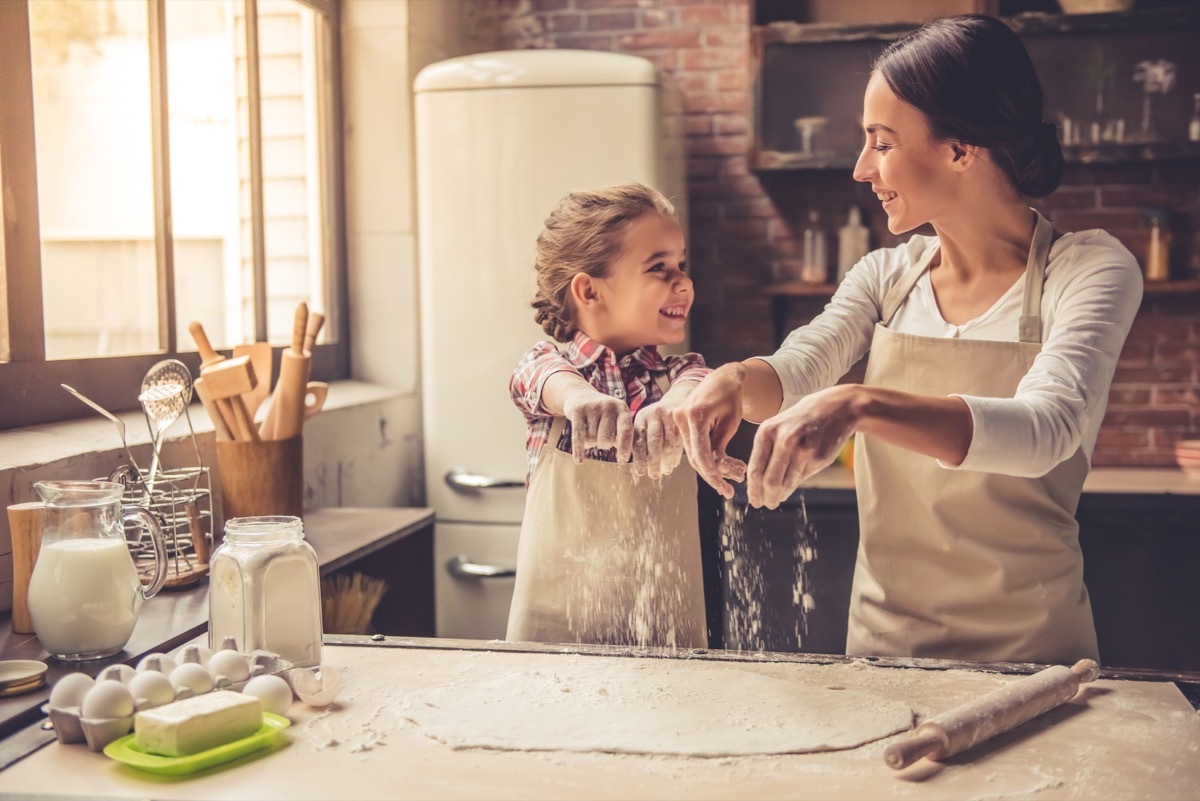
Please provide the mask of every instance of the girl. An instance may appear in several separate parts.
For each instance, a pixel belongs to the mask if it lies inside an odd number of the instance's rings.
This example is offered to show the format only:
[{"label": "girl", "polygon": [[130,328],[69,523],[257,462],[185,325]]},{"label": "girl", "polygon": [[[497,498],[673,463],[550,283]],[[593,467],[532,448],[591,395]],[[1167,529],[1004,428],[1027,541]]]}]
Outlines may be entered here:
[{"label": "girl", "polygon": [[[570,194],[558,203],[537,240],[535,318],[563,348],[541,341],[520,360],[510,383],[510,394],[527,419],[528,493],[518,549],[517,575],[507,634],[507,640],[703,647],[707,644],[694,471],[682,464],[682,441],[671,414],[709,371],[698,354],[661,357],[656,346],[682,343],[693,298],[693,283],[686,273],[684,238],[669,201],[658,192],[637,183]],[[737,460],[724,460],[723,472],[739,475]]]},{"label": "girl", "polygon": [[[849,433],[858,432],[854,465],[860,517],[860,543],[852,590],[847,652],[851,654],[1069,663],[1098,653],[1074,515],[1104,412],[1117,359],[1142,297],[1141,273],[1130,251],[1102,230],[1060,233],[1025,201],[1052,193],[1063,173],[1063,157],[1053,126],[1043,121],[1042,89],[1021,40],[997,18],[969,15],[937,20],[896,39],[875,62],[864,98],[864,143],[853,178],[870,184],[894,234],[931,222],[936,236],[913,236],[904,246],[870,253],[852,269],[824,313],[790,335],[775,356],[725,365],[708,376],[676,414],[693,465],[726,498],[734,492],[716,466],[741,417],[759,422],[747,471],[748,502],[774,509],[811,474],[832,462]],[[869,350],[864,384],[834,384]]]}]

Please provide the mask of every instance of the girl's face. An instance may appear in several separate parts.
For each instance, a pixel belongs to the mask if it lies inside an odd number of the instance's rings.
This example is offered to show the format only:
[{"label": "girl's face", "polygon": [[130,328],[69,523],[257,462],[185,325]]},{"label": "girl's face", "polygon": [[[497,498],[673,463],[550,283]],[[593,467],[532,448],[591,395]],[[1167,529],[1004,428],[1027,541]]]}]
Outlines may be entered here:
[{"label": "girl's face", "polygon": [[853,172],[854,180],[870,183],[888,218],[888,229],[894,234],[901,234],[938,218],[957,203],[954,195],[958,190],[957,171],[953,169],[955,150],[953,143],[933,141],[923,113],[898,98],[879,74],[873,73],[865,91],[863,119],[865,142]]},{"label": "girl's face", "polygon": [[594,319],[594,330],[585,333],[621,355],[642,347],[679,343],[684,340],[686,319],[694,298],[692,281],[686,273],[684,237],[676,220],[649,211],[630,223],[626,231],[625,245],[604,278],[594,279],[599,300]]}]

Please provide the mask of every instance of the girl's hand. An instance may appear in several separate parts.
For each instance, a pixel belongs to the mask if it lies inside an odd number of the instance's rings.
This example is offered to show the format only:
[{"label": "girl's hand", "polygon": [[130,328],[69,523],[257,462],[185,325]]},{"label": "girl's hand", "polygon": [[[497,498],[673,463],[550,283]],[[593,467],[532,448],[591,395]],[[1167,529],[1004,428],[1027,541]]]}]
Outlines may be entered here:
[{"label": "girl's hand", "polygon": [[746,369],[739,363],[729,363],[715,370],[703,379],[674,411],[673,416],[682,438],[683,445],[696,472],[726,499],[733,498],[734,489],[727,479],[740,480],[746,466],[741,461],[728,456],[725,450],[743,418],[743,382]]},{"label": "girl's hand", "polygon": [[751,506],[775,509],[795,491],[805,479],[831,464],[836,458],[858,422],[855,400],[858,385],[839,385],[811,394],[792,407],[763,422],[755,436],[747,471],[747,496]]},{"label": "girl's hand", "polygon": [[683,454],[683,439],[672,415],[678,403],[672,403],[665,396],[663,400],[640,409],[634,417],[633,466],[635,474],[655,479],[668,475],[680,464]]},{"label": "girl's hand", "polygon": [[625,401],[601,393],[582,381],[579,386],[572,388],[563,398],[562,413],[572,425],[572,456],[577,463],[582,463],[587,450],[593,448],[605,450],[616,447],[618,463],[628,462],[631,457],[633,438],[633,418]]}]

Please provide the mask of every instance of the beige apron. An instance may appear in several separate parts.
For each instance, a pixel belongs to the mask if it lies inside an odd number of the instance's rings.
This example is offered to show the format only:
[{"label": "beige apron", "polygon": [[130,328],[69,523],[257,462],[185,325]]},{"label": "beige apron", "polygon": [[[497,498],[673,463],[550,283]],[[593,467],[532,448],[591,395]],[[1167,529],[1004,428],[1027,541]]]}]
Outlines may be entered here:
[{"label": "beige apron", "polygon": [[[1074,514],[1089,465],[1081,448],[1042,477],[1029,478],[940,467],[934,459],[861,435],[856,439],[855,473],[860,519],[860,537],[851,598],[847,653],[853,655],[909,656],[986,661],[1072,662],[1084,657],[1099,658]],[[936,251],[911,268],[885,298],[880,323],[876,325],[864,383],[918,394],[943,396],[954,393],[1011,398],[1041,349],[1040,297],[1053,232],[1051,224],[1038,214],[1025,275],[1025,289],[1018,342],[936,338],[893,332],[886,327]]]},{"label": "beige apron", "polygon": [[530,482],[518,548],[516,579],[506,638],[510,641],[610,644],[699,648],[707,645],[705,609],[699,538],[696,475],[685,459],[672,473],[657,480],[635,476],[631,465],[585,459],[581,465],[556,447],[566,422],[561,416],[555,419]]}]

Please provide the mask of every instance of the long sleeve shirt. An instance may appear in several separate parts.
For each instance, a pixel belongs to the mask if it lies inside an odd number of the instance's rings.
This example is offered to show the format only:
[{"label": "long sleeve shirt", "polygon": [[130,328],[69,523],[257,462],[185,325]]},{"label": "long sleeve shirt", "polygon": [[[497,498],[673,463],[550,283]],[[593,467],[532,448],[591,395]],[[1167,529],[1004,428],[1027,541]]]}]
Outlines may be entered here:
[{"label": "long sleeve shirt", "polygon": [[[1041,351],[1011,399],[961,395],[972,415],[975,431],[966,457],[958,469],[1040,477],[1081,447],[1091,461],[1117,361],[1142,298],[1142,276],[1135,258],[1117,239],[1099,229],[1063,235],[1050,249],[1041,305],[1043,340]],[[823,312],[809,324],[792,332],[774,355],[765,358],[781,378],[785,407],[835,382],[868,351],[885,295],[910,266],[938,244],[937,238],[915,235],[903,246],[873,251],[852,268]],[[961,326],[948,323],[941,316],[927,270],[889,323],[890,330],[922,336],[1016,341],[1025,279],[1023,275],[987,312]]]},{"label": "long sleeve shirt", "polygon": [[[622,357],[578,331],[572,340],[561,349],[552,342],[540,341],[522,357],[512,374],[509,387],[512,399],[525,418],[527,430],[526,444],[529,461],[527,479],[531,476],[548,437],[554,416],[542,403],[542,390],[546,380],[555,373],[565,371],[579,375],[601,393],[626,401],[633,415],[642,407],[661,400],[664,393],[658,386],[657,377],[665,376],[668,387],[681,380],[700,380],[711,371],[698,353],[662,357],[654,347],[640,348]],[[615,449],[589,449],[585,458],[615,461]],[[571,449],[571,428],[568,422],[556,447],[568,453]]]}]

